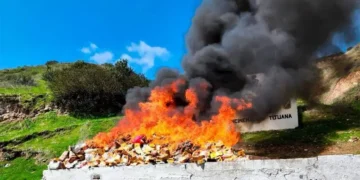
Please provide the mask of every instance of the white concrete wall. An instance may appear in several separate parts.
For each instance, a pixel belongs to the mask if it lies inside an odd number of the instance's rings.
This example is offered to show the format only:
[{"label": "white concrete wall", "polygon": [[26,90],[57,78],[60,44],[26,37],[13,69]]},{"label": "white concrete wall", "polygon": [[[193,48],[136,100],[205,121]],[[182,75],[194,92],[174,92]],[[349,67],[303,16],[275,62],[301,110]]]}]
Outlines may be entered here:
[{"label": "white concrete wall", "polygon": [[276,160],[241,160],[233,162],[211,163],[207,163],[203,166],[199,166],[195,164],[143,166],[121,167],[112,167],[89,169],[83,169],[61,170],[53,171],[47,170],[43,172],[43,180],[90,180],[95,174],[99,175],[101,180],[113,180],[122,179],[133,180],[137,179],[148,180],[154,180],[158,179],[165,180],[198,180],[202,179],[225,180],[314,180],[360,180],[360,155],[339,155],[337,156],[322,156],[315,158],[296,159]]}]

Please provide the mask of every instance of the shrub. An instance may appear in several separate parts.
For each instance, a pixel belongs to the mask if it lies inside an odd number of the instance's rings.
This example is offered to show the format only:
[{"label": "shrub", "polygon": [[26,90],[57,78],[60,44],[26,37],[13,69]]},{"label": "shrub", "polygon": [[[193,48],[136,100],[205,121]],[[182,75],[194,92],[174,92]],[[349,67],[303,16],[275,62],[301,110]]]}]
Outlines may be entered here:
[{"label": "shrub", "polygon": [[121,89],[123,94],[126,94],[127,90],[136,86],[143,87],[148,86],[150,81],[142,74],[136,74],[128,65],[128,61],[126,60],[121,60],[116,63],[113,69],[113,72],[118,83],[120,83],[122,88]]},{"label": "shrub", "polygon": [[60,63],[58,61],[54,60],[49,60],[51,61],[47,61],[45,65],[48,66],[54,65]]},{"label": "shrub", "polygon": [[126,61],[118,63],[114,66],[101,66],[87,63],[83,61],[78,61],[67,68],[53,71],[49,71],[44,74],[43,78],[49,82],[49,86],[53,93],[56,103],[60,106],[77,115],[100,115],[119,112],[125,102],[125,94],[129,88],[136,86],[145,86],[148,81],[143,75],[138,75],[129,68]]},{"label": "shrub", "polygon": [[54,73],[55,72],[49,69],[42,75],[42,79],[49,82],[53,81]]}]

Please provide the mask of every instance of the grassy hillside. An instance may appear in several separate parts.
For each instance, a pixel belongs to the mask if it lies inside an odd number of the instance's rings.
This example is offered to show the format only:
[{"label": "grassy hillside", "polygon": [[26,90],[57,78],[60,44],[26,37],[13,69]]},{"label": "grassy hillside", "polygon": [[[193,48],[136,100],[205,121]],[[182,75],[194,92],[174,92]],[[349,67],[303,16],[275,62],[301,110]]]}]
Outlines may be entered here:
[{"label": "grassy hillside", "polygon": [[[50,92],[47,88],[45,81],[42,80],[42,74],[46,71],[46,67],[44,66],[38,66],[36,67],[25,67],[13,69],[3,70],[0,71],[0,94],[11,95],[20,95],[26,99],[33,97],[37,95],[44,95]],[[35,80],[34,84],[28,85],[24,85],[14,82],[18,76],[23,76],[32,78]]]},{"label": "grassy hillside", "polygon": [[[42,79],[43,75],[46,71],[48,67],[44,65],[42,66],[28,66],[11,69],[0,70],[0,95],[15,95],[20,96],[22,104],[25,106],[29,106],[30,102],[31,102],[36,98],[35,104],[30,104],[36,108],[42,106],[50,102],[52,99],[51,91],[48,87],[47,82]],[[60,69],[69,66],[69,64],[54,64],[50,66],[53,69]]]},{"label": "grassy hillside", "polygon": [[143,74],[137,73],[130,67],[127,60],[122,60],[118,61],[114,64],[106,64],[98,65],[79,60],[73,63],[63,64],[52,61],[47,62],[45,66],[25,67],[0,71],[0,97],[3,98],[2,104],[6,104],[1,109],[2,113],[7,106],[7,114],[1,116],[2,120],[24,119],[24,117],[31,117],[45,111],[56,108],[59,110],[68,112],[74,115],[89,116],[87,115],[105,116],[111,113],[118,114],[125,103],[125,95],[128,90],[136,86],[144,87],[149,85],[149,81]]},{"label": "grassy hillside", "polygon": [[88,118],[76,118],[65,115],[60,116],[53,112],[51,112],[40,116],[33,120],[29,119],[18,123],[4,123],[0,125],[0,147],[7,152],[0,155],[3,159],[0,159],[0,179],[40,179],[49,159],[59,156],[63,151],[67,149],[69,145],[73,145],[87,139],[92,137],[99,132],[107,131],[116,124],[121,117],[98,118],[94,119]]}]

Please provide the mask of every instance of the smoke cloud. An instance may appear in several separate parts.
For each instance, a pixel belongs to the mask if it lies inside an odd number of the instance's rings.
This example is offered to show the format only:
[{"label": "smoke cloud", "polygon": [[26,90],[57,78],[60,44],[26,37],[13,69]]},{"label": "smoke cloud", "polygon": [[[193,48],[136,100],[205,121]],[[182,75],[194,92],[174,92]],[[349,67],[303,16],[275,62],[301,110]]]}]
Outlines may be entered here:
[{"label": "smoke cloud", "polygon": [[[335,32],[339,32],[351,23],[353,11],[359,6],[356,0],[204,0],[197,10],[186,38],[188,52],[181,63],[186,74],[182,75],[172,69],[163,69],[158,72],[156,80],[152,82],[149,88],[134,88],[128,92],[126,108],[136,108],[137,103],[146,101],[152,88],[168,84],[179,78],[185,79],[187,83],[179,88],[196,87],[206,83],[209,88],[205,90],[200,88],[197,93],[201,100],[198,105],[199,109],[199,120],[217,112],[218,105],[214,97],[218,95],[223,95],[234,98],[240,98],[251,101],[253,105],[252,110],[242,111],[238,115],[250,117],[254,120],[261,120],[269,114],[275,112],[291,98],[307,95],[317,77],[317,73],[314,63],[316,52],[325,44],[331,40]],[[179,106],[183,106],[185,101],[184,92],[180,92],[175,98],[179,101]],[[255,83],[254,74],[260,79],[259,83]],[[343,34],[347,39],[351,38],[350,35]]]}]

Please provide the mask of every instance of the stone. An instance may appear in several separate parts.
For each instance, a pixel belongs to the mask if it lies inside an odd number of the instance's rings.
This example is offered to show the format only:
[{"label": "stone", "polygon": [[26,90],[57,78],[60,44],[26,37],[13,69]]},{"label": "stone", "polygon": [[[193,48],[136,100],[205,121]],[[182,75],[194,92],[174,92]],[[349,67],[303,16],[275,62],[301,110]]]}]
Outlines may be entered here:
[{"label": "stone", "polygon": [[60,157],[59,158],[60,161],[64,161],[68,156],[69,155],[69,151],[64,151]]},{"label": "stone", "polygon": [[347,141],[350,142],[355,142],[359,141],[359,138],[357,137],[352,137]]},{"label": "stone", "polygon": [[76,154],[80,152],[82,148],[86,146],[86,143],[82,143],[75,145],[75,147],[73,149],[74,153]]},{"label": "stone", "polygon": [[0,115],[7,113],[6,112],[6,110],[4,108],[0,107]]},{"label": "stone", "polygon": [[50,161],[50,162],[48,166],[48,169],[51,170],[57,170],[60,166],[60,161],[57,161],[54,160]]},{"label": "stone", "polygon": [[44,109],[44,112],[48,112],[52,110],[50,105],[46,105]]},{"label": "stone", "polygon": [[3,119],[6,120],[10,119],[10,114],[7,113],[3,115]]}]

